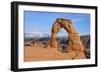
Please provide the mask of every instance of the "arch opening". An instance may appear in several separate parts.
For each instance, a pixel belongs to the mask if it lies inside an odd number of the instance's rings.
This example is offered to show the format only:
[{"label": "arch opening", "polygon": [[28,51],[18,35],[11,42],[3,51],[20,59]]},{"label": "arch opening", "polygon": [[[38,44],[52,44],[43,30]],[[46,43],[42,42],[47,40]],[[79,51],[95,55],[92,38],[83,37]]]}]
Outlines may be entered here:
[{"label": "arch opening", "polygon": [[66,52],[66,46],[68,46],[68,32],[65,32],[67,31],[63,28],[61,28],[57,34],[57,39],[59,40],[58,43],[59,41],[59,46],[58,50],[62,52]]}]

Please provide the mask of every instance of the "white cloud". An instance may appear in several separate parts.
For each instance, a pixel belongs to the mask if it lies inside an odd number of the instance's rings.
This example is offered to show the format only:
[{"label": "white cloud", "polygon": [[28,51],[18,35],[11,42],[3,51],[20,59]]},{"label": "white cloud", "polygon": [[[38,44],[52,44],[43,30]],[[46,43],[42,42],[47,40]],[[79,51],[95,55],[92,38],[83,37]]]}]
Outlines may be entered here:
[{"label": "white cloud", "polygon": [[45,32],[41,31],[38,29],[36,29],[32,27],[28,27],[25,31],[25,37],[48,37],[50,35],[46,33]]},{"label": "white cloud", "polygon": [[85,19],[78,18],[77,19],[73,19],[72,22],[74,23],[79,22],[84,20]]}]

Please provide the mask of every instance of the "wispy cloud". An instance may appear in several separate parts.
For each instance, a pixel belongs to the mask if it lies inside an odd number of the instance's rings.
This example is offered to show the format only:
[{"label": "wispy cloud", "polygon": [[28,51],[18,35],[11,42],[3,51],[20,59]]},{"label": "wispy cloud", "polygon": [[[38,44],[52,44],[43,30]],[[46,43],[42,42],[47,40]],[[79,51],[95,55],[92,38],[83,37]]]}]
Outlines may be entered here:
[{"label": "wispy cloud", "polygon": [[79,18],[75,18],[77,19],[73,19],[72,22],[75,23],[83,21],[85,19]]}]

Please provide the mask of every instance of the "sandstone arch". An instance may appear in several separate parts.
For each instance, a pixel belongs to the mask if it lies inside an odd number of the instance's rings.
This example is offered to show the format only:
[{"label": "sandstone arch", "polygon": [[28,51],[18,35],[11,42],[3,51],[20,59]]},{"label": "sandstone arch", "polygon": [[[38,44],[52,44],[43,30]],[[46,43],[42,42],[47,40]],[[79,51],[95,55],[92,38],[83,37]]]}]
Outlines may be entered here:
[{"label": "sandstone arch", "polygon": [[61,28],[64,28],[68,34],[69,42],[69,43],[66,47],[66,48],[69,52],[71,50],[84,52],[85,50],[80,38],[79,34],[75,29],[72,24],[72,21],[68,19],[57,18],[53,25],[52,26],[51,32],[50,45],[49,43],[50,47],[52,47],[58,49],[59,47],[59,43],[57,38],[57,34]]}]

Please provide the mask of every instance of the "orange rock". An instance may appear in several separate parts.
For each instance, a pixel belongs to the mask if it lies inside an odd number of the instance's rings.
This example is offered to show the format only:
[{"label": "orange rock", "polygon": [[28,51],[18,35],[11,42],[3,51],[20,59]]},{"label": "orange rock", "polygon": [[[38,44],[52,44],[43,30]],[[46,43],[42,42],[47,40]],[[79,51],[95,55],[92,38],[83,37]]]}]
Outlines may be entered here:
[{"label": "orange rock", "polygon": [[75,29],[72,24],[72,21],[68,19],[66,19],[58,18],[54,23],[52,27],[51,32],[50,44],[49,45],[54,48],[58,49],[60,44],[59,43],[57,39],[57,34],[61,28],[64,28],[68,34],[69,43],[66,48],[68,50],[82,51],[83,53],[82,57],[84,55],[85,56],[84,50],[85,50],[80,38],[79,34]]}]

